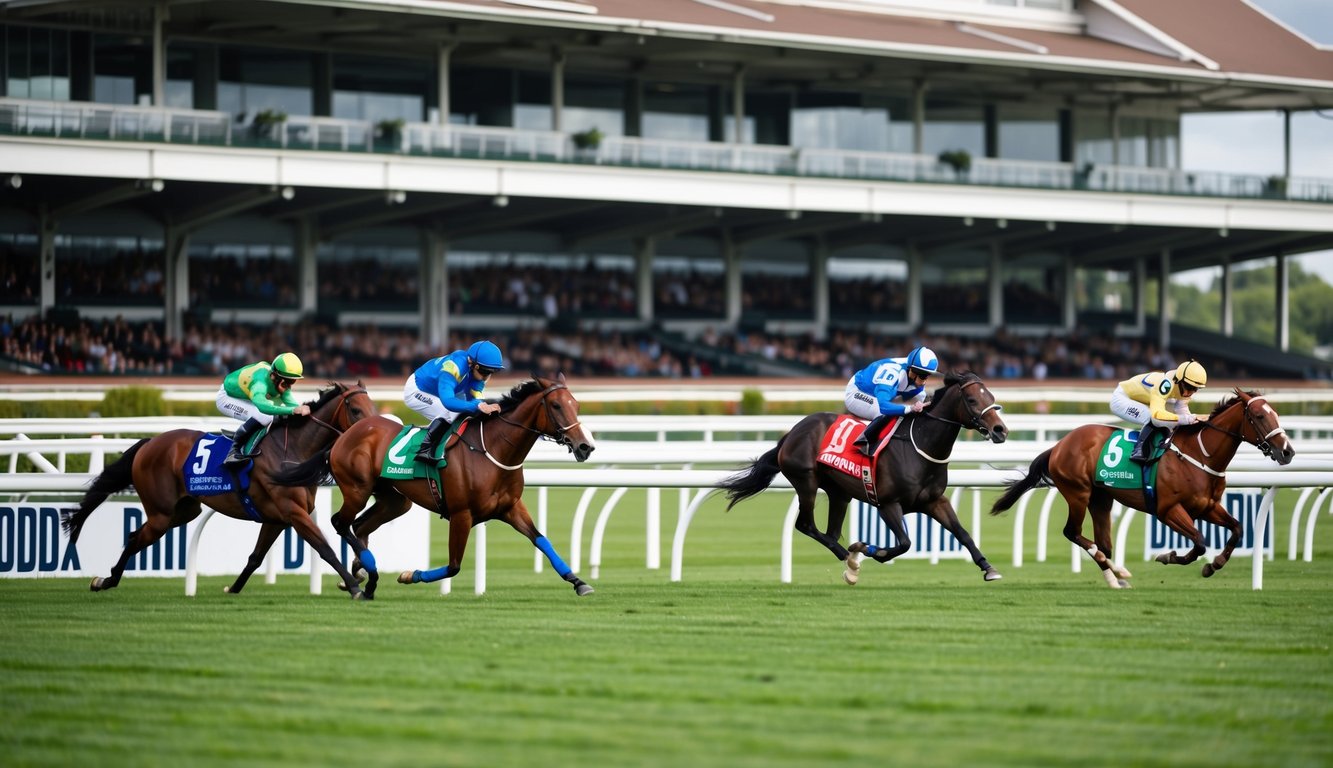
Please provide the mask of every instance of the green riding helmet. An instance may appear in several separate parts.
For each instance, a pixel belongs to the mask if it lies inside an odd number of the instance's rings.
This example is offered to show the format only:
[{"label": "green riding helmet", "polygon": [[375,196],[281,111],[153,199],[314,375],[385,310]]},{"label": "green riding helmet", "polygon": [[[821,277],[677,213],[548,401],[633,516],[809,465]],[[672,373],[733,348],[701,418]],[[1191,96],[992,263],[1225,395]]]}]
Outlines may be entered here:
[{"label": "green riding helmet", "polygon": [[303,378],[303,365],[301,361],[294,353],[287,352],[279,355],[274,359],[271,366],[273,373],[283,378],[294,380],[298,380]]}]

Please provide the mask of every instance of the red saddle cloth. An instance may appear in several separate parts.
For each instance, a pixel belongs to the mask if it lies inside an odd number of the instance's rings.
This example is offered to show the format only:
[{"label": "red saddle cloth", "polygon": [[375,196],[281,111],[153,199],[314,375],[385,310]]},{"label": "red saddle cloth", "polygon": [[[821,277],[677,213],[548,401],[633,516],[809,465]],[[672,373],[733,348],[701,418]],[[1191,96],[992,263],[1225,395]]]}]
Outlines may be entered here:
[{"label": "red saddle cloth", "polygon": [[[860,448],[852,443],[865,432],[867,424],[855,417],[844,415],[838,417],[827,430],[822,439],[816,461],[858,478],[864,478],[871,460],[860,452]],[[873,454],[878,455],[887,443],[900,422],[900,417],[891,421],[882,432]]]}]

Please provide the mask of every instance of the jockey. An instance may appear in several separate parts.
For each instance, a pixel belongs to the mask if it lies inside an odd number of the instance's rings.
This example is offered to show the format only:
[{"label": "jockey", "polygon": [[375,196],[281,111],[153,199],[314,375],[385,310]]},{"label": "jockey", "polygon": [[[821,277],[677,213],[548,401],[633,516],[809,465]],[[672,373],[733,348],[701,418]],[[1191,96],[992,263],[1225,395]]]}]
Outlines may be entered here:
[{"label": "jockey", "polygon": [[1179,365],[1173,372],[1148,372],[1119,383],[1112,395],[1110,406],[1112,413],[1141,427],[1139,438],[1130,457],[1135,463],[1146,464],[1149,439],[1155,428],[1173,429],[1178,425],[1188,425],[1207,417],[1196,417],[1189,409],[1190,400],[1195,393],[1206,386],[1207,375],[1203,365],[1191,359]]},{"label": "jockey", "polygon": [[300,416],[310,415],[310,406],[297,402],[291,391],[294,382],[303,378],[303,363],[294,353],[286,352],[277,356],[271,363],[262,361],[247,365],[228,374],[216,396],[216,404],[220,412],[243,422],[234,435],[232,448],[223,466],[237,466],[258,455],[258,450],[251,454],[243,453],[245,444],[260,427],[271,423],[275,416],[295,415]]},{"label": "jockey", "polygon": [[478,402],[491,375],[506,368],[499,346],[490,341],[477,341],[465,350],[457,350],[447,355],[429,360],[415,371],[406,381],[403,393],[404,403],[430,420],[427,435],[417,455],[418,459],[434,464],[433,450],[452,422],[462,413],[494,414],[500,410],[498,403]]},{"label": "jockey", "polygon": [[926,395],[924,388],[927,378],[938,371],[938,358],[931,349],[923,346],[913,349],[906,358],[885,358],[872,363],[852,376],[846,385],[844,398],[848,412],[871,422],[853,445],[860,445],[863,454],[870,456],[878,439],[878,434],[890,417],[919,412],[924,408]]}]

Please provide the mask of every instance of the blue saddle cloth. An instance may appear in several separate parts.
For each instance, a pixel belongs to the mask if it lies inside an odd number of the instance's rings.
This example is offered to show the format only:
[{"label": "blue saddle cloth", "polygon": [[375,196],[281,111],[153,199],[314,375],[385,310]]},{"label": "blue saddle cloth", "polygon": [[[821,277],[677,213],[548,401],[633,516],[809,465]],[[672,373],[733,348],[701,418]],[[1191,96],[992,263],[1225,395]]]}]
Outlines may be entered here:
[{"label": "blue saddle cloth", "polygon": [[248,492],[251,484],[250,474],[253,467],[253,461],[248,461],[236,471],[222,465],[232,446],[232,440],[221,434],[205,433],[196,441],[181,470],[187,493],[193,496],[213,496],[236,493],[241,497],[242,504],[248,516],[259,523],[262,518]]}]

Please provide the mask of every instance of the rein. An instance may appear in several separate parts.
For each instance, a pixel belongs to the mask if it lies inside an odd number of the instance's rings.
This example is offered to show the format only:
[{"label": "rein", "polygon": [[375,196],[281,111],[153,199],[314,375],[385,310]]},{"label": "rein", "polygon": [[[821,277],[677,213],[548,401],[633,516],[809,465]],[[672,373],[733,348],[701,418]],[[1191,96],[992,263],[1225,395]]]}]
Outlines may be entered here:
[{"label": "rein", "polygon": [[[991,410],[1002,411],[1002,407],[998,402],[994,402],[979,413],[973,413],[971,407],[964,398],[963,403],[972,419],[972,427],[984,435],[990,434],[981,421],[984,415]],[[914,450],[921,456],[931,462],[938,464],[946,464],[951,460],[952,452],[943,459],[938,459],[929,455],[917,445],[914,435],[915,418],[909,421],[909,439]],[[923,415],[935,420],[961,427],[969,427],[966,423],[941,416],[937,416],[932,412],[922,412]],[[956,386],[960,393],[968,387],[983,384],[979,378]]]},{"label": "rein", "polygon": [[[1241,406],[1244,419],[1255,433],[1254,445],[1266,456],[1271,456],[1273,449],[1271,438],[1286,433],[1280,425],[1266,434],[1262,434],[1259,425],[1249,411],[1249,404],[1257,401],[1265,403],[1264,396],[1258,395],[1247,400],[1238,400],[1237,404]],[[1209,459],[1213,457],[1203,444],[1202,437],[1204,429],[1211,429],[1234,438],[1239,442],[1248,442],[1245,437],[1243,425],[1238,433],[1216,425],[1210,419],[1200,421],[1202,428],[1195,433],[1196,441],[1204,458]],[[1226,476],[1224,472],[1213,469],[1197,459],[1186,454],[1173,443],[1169,447],[1179,458],[1213,476],[1222,478]]]},{"label": "rein", "polygon": [[[338,413],[344,406],[348,398],[357,394],[368,394],[367,390],[363,388],[345,390],[338,398],[338,403],[329,421],[336,420]],[[346,431],[331,423],[323,421],[312,413],[309,418],[313,423],[333,431],[339,435],[343,434]]]},{"label": "rein", "polygon": [[[539,437],[548,437],[561,445],[570,445],[571,442],[565,433],[569,430],[579,426],[582,422],[576,421],[569,425],[561,426],[556,420],[552,409],[546,398],[550,393],[562,389],[567,389],[566,384],[556,383],[549,386],[538,395],[546,409],[548,423],[555,425],[556,435],[552,436],[529,425],[506,418],[504,414],[498,414],[495,418],[507,424],[535,434]],[[509,471],[514,471],[522,468],[523,462],[513,466],[502,464],[490,453],[486,446],[484,434],[485,419],[480,426],[480,440],[482,453],[496,466]]]}]

